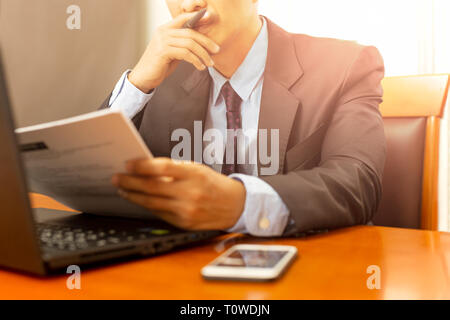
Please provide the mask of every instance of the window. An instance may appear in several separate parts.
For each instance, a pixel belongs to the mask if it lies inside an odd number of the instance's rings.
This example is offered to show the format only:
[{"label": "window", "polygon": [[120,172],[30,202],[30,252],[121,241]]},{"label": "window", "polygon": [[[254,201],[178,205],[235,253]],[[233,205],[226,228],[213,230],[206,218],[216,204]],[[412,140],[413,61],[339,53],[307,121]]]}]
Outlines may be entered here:
[{"label": "window", "polygon": [[285,29],[291,32],[308,34],[313,36],[328,37],[357,41],[362,44],[376,46],[384,57],[387,76],[435,73],[450,73],[450,0],[380,0],[376,1],[350,0],[317,0],[313,1],[295,0],[260,0],[260,13],[264,15]]}]

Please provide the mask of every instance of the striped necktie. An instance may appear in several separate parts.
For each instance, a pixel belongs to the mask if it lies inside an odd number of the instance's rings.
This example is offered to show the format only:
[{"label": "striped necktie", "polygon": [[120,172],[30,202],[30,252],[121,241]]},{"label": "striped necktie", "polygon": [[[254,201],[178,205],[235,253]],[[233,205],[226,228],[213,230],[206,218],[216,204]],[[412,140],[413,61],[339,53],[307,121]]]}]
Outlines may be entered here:
[{"label": "striped necktie", "polygon": [[237,161],[237,132],[235,131],[242,129],[241,110],[242,100],[232,87],[228,80],[223,86],[221,90],[221,94],[225,101],[226,106],[227,130],[233,130],[234,134],[231,136],[234,137],[234,158],[233,163],[227,163],[227,154],[225,149],[223,166],[222,167],[222,174],[229,175],[234,173],[238,173],[239,167]]}]

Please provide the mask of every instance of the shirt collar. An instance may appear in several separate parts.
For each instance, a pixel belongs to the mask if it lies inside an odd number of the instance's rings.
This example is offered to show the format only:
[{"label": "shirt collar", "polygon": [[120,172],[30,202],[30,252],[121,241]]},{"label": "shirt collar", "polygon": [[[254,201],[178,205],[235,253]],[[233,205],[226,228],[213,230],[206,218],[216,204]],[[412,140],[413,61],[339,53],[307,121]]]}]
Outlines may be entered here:
[{"label": "shirt collar", "polygon": [[[259,34],[253,45],[242,64],[241,64],[237,70],[229,80],[232,87],[243,101],[247,101],[264,73],[266,64],[268,49],[268,32],[266,20],[262,16],[263,25]],[[220,92],[227,79],[212,67],[208,68],[209,73],[213,80],[213,102],[215,106],[217,104]]]}]

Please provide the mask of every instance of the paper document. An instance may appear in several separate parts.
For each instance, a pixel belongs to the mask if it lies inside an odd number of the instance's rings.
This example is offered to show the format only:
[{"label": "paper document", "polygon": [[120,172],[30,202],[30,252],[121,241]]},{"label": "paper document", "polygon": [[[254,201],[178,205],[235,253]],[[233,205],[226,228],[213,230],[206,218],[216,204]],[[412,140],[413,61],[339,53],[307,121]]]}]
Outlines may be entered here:
[{"label": "paper document", "polygon": [[67,119],[29,127],[16,130],[22,156],[26,169],[29,189],[33,192],[47,195],[75,210],[95,214],[115,216],[146,218],[153,218],[152,214],[145,209],[123,199],[117,194],[117,190],[111,183],[111,179],[114,174],[126,172],[125,165],[128,160],[151,158],[151,154],[131,121],[119,111],[114,111],[107,109]]}]

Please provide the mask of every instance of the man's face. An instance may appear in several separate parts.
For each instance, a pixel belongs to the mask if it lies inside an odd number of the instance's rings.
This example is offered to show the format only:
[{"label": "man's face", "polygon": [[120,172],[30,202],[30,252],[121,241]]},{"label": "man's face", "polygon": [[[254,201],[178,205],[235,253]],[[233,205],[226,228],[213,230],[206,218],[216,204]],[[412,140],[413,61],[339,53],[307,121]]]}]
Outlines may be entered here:
[{"label": "man's face", "polygon": [[257,0],[165,0],[173,17],[182,13],[198,11],[207,7],[207,14],[200,20],[195,29],[199,32],[206,35],[218,44],[223,45],[230,42],[240,33],[245,32],[249,23],[252,21],[257,13]]}]

